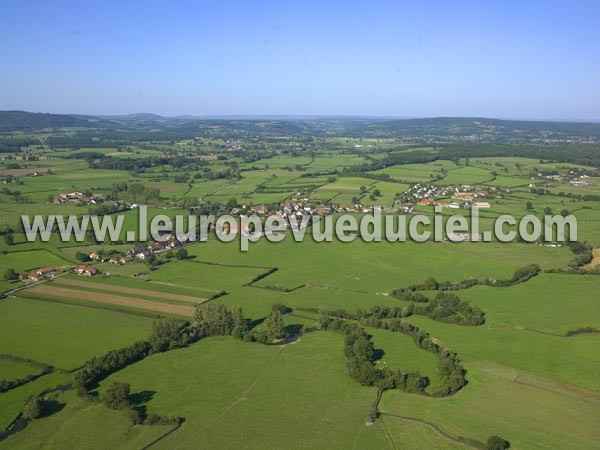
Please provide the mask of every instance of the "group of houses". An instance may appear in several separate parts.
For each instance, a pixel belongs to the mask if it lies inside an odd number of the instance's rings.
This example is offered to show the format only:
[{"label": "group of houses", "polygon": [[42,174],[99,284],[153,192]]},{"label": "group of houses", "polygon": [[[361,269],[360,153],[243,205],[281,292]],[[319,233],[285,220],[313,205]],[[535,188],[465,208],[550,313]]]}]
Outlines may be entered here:
[{"label": "group of houses", "polygon": [[56,272],[54,268],[47,267],[43,267],[30,271],[27,275],[27,279],[31,281],[41,281],[45,279],[49,279],[53,278]]},{"label": "group of houses", "polygon": [[570,184],[575,187],[581,187],[589,185],[588,181],[587,181],[584,179],[588,177],[585,175],[581,176],[581,177],[570,180]]},{"label": "group of houses", "polygon": [[86,193],[80,190],[74,189],[66,193],[60,193],[54,200],[54,204],[86,204],[93,205],[101,203],[105,200],[105,196],[102,194],[98,194]]},{"label": "group of houses", "polygon": [[357,203],[347,205],[343,204],[323,203],[310,204],[308,199],[293,199],[284,200],[281,204],[270,207],[266,205],[252,205],[248,207],[234,208],[229,212],[233,215],[241,215],[249,213],[254,214],[268,216],[277,215],[283,217],[296,217],[306,215],[325,215],[338,212],[357,213],[367,213],[373,211],[373,207]]},{"label": "group of houses", "polygon": [[[27,280],[33,282],[38,282],[46,280],[50,280],[54,278],[57,273],[67,268],[66,266],[57,268],[49,267],[43,267],[30,271],[26,276],[22,275],[18,276],[20,280]],[[86,265],[76,265],[72,270],[72,272],[78,275],[85,276],[93,276],[99,273],[99,270],[94,267]]]},{"label": "group of houses", "polygon": [[[469,185],[455,186],[440,186],[417,183],[413,185],[396,200],[396,205],[400,207],[403,212],[411,212],[413,203],[422,206],[437,206],[454,209],[474,207],[481,208],[491,208],[490,202],[478,201],[474,201],[489,195],[489,190],[477,188]],[[454,199],[452,201],[446,199]]]}]

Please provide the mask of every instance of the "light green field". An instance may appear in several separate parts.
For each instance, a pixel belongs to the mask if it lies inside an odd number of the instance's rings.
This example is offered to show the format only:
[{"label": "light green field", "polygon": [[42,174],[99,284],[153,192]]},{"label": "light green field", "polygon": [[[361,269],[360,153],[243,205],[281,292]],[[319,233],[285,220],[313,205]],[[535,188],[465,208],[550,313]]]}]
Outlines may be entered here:
[{"label": "light green field", "polygon": [[[203,291],[213,291],[215,292],[226,291],[234,287],[238,287],[246,283],[251,282],[253,278],[267,271],[268,268],[258,268],[236,267],[220,266],[191,261],[179,261],[163,265],[157,270],[151,273],[149,279],[156,282],[170,283],[180,286],[200,289]],[[197,248],[203,248],[205,244],[201,244],[194,246]]]},{"label": "light green field", "polygon": [[108,409],[104,405],[96,403],[89,403],[77,398],[73,391],[68,391],[62,395],[50,395],[63,409],[57,413],[28,424],[26,433],[18,433],[4,441],[0,442],[0,448],[13,449],[49,448],[53,449],[72,448],[101,449],[109,447],[123,449],[138,449],[151,443],[172,428],[164,425],[145,426],[141,425],[132,427],[122,413]]},{"label": "light green field", "polygon": [[544,377],[600,391],[600,382],[596,375],[600,369],[600,360],[598,356],[600,349],[600,335],[582,335],[570,337],[560,337],[518,328],[497,322],[491,317],[486,317],[486,324],[475,327],[458,326],[439,322],[420,316],[412,316],[409,321],[429,332],[445,345],[454,350],[468,363],[472,361],[488,361],[507,366]]},{"label": "light green field", "polygon": [[150,331],[152,319],[140,316],[90,308],[18,298],[0,299],[0,353],[10,354],[43,362],[65,369],[76,368],[92,357],[103,354],[109,350],[122,347],[147,337]]},{"label": "light green field", "polygon": [[376,350],[379,349],[383,350],[384,354],[377,362],[377,367],[388,367],[394,370],[400,370],[404,373],[408,373],[414,371],[418,371],[429,378],[431,387],[436,387],[439,383],[439,378],[437,374],[437,359],[434,354],[418,348],[411,337],[403,334],[381,329],[365,328],[367,332],[371,335]]},{"label": "light green field", "polygon": [[[301,340],[284,348],[237,342],[230,338],[212,338],[204,340],[187,349],[151,357],[112,376],[102,383],[101,391],[114,380],[131,382],[133,392],[156,391],[146,405],[148,411],[163,414],[176,414],[186,418],[185,425],[157,444],[157,448],[197,448],[199,442],[208,448],[235,448],[240,441],[247,448],[351,448],[360,431],[375,395],[375,390],[357,385],[346,375],[341,336],[331,333],[317,333],[304,336]],[[229,363],[235,360],[235,369]]]},{"label": "light green field", "polygon": [[450,398],[436,399],[390,391],[384,394],[381,406],[385,421],[392,420],[394,414],[420,419],[435,424],[450,435],[469,437],[484,441],[492,434],[499,434],[509,440],[513,449],[556,449],[560,448],[579,449],[598,448],[600,433],[597,424],[600,419],[600,395],[596,392],[588,391],[521,373],[506,367],[483,363],[469,366],[469,385],[460,393]]},{"label": "light green field", "polygon": [[9,359],[0,358],[0,380],[4,380],[9,381],[21,379],[31,374],[38,372],[36,368],[27,362]]},{"label": "light green field", "polygon": [[[544,268],[565,267],[572,257],[568,248],[548,248],[525,244],[465,243],[460,244],[427,242],[419,244],[410,242],[398,243],[377,242],[367,243],[358,240],[350,244],[338,242],[315,243],[309,237],[300,243],[293,242],[292,236],[287,236],[282,242],[274,244],[263,239],[256,243],[251,243],[248,252],[242,253],[234,242],[229,244],[213,241],[188,247],[188,251],[200,261],[261,266],[278,267],[278,271],[258,282],[257,286],[274,285],[292,288],[308,283],[312,286],[324,286],[329,288],[375,292],[387,292],[398,287],[421,282],[431,275],[442,280],[458,281],[472,277],[510,278],[516,269],[532,263],[538,263]],[[162,268],[155,273],[160,274]]]},{"label": "light green field", "polygon": [[441,169],[449,170],[453,170],[457,167],[453,162],[441,160],[426,164],[409,164],[393,166],[383,169],[375,171],[372,173],[389,175],[395,179],[405,181],[418,182],[427,181],[435,177],[443,176]]},{"label": "light green field", "polygon": [[509,324],[517,328],[523,328],[552,333],[563,334],[567,331],[589,326],[600,327],[600,278],[596,276],[550,274],[541,274],[527,282],[514,286],[501,288],[478,286],[468,290],[460,291],[459,295],[470,302],[479,305],[486,313],[487,317],[499,322]]},{"label": "light green field", "polygon": [[33,395],[38,395],[46,390],[70,383],[73,377],[69,374],[58,372],[54,372],[41,377],[29,383],[23,385],[4,393],[0,393],[0,430],[4,430],[9,426],[22,410],[23,405],[28,398]]},{"label": "light green field", "polygon": [[442,185],[455,185],[460,184],[471,185],[483,183],[492,180],[493,176],[491,172],[487,170],[468,166],[470,167],[461,167],[454,169],[448,170],[447,175],[441,180],[435,182],[435,184]]},{"label": "light green field", "polygon": [[0,256],[0,273],[3,274],[9,268],[15,269],[18,273],[25,272],[44,266],[56,267],[73,264],[72,262],[66,259],[60,257],[46,250],[34,250],[30,251],[16,252],[4,254]]}]

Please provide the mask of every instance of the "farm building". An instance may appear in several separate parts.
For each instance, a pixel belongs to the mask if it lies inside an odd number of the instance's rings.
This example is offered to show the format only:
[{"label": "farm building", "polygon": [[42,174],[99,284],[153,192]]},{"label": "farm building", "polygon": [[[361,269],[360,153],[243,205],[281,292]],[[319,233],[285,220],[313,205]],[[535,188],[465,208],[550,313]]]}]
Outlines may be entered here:
[{"label": "farm building", "polygon": [[96,275],[99,271],[95,268],[90,266],[84,265],[77,265],[73,270],[76,274],[84,276],[91,276],[89,277]]},{"label": "farm building", "polygon": [[454,197],[458,199],[469,201],[473,200],[476,196],[475,193],[467,192],[459,192],[455,194]]},{"label": "farm building", "polygon": [[52,276],[55,271],[54,269],[45,267],[46,268],[41,268],[34,270],[29,273],[27,277],[29,280],[36,281],[40,281],[44,279],[49,278]]}]

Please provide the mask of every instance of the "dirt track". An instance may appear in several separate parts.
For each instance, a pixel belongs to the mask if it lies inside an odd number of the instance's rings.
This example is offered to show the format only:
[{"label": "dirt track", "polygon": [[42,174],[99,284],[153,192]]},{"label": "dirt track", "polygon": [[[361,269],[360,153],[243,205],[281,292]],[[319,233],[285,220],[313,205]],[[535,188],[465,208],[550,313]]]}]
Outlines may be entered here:
[{"label": "dirt track", "polygon": [[91,289],[132,294],[161,299],[166,299],[170,300],[181,301],[200,304],[204,302],[208,299],[197,297],[166,293],[156,291],[118,286],[101,283],[84,281],[65,278],[55,279],[55,283],[74,286],[87,287]]},{"label": "dirt track", "polygon": [[175,314],[186,316],[192,316],[196,308],[170,304],[119,296],[115,295],[96,292],[89,292],[65,288],[54,287],[47,284],[40,284],[28,290],[31,292],[39,294],[78,299],[86,300],[96,302],[130,307],[166,313]]}]

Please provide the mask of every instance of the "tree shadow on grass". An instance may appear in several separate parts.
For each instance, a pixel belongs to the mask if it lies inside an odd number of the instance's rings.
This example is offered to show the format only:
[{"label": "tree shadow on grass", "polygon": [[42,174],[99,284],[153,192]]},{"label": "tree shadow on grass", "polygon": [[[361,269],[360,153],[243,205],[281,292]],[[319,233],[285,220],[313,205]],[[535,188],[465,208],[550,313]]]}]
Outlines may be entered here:
[{"label": "tree shadow on grass", "polygon": [[249,331],[255,328],[263,323],[266,319],[266,317],[261,317],[263,318],[253,319],[255,320],[245,319],[247,327]]},{"label": "tree shadow on grass", "polygon": [[303,324],[290,324],[284,327],[284,328],[288,335],[289,336],[294,336],[300,334],[303,328]]},{"label": "tree shadow on grass", "polygon": [[145,390],[140,392],[135,393],[131,393],[128,398],[131,404],[137,406],[144,404],[148,402],[153,398],[157,391],[151,390]]},{"label": "tree shadow on grass", "polygon": [[145,421],[148,416],[146,404],[148,402],[153,398],[156,391],[152,390],[145,390],[143,391],[129,394],[128,399],[133,409],[138,410],[141,420]]},{"label": "tree shadow on grass", "polygon": [[373,362],[375,362],[382,359],[385,354],[385,351],[382,349],[374,349],[373,358]]},{"label": "tree shadow on grass", "polygon": [[47,417],[57,413],[61,411],[66,405],[66,403],[62,403],[54,399],[52,400],[47,400],[44,406],[43,416],[41,417]]}]

